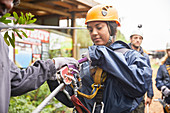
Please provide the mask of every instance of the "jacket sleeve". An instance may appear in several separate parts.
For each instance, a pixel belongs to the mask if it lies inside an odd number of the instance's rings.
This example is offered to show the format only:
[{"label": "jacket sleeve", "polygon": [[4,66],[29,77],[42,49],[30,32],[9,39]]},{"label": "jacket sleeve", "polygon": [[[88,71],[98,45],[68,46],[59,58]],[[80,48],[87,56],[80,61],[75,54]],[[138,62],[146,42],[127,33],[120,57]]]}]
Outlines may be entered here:
[{"label": "jacket sleeve", "polygon": [[[147,93],[147,97],[152,98],[154,95],[153,91],[153,87],[152,80],[151,82],[148,88]],[[146,58],[147,62],[147,63],[151,68],[150,60],[148,54],[144,53],[144,57]],[[151,78],[152,79],[152,75]]]},{"label": "jacket sleeve", "polygon": [[113,76],[119,81],[123,88],[123,92],[127,95],[134,98],[135,97],[139,97],[143,96],[148,88],[148,84],[149,85],[151,81],[151,77],[152,71],[151,69],[146,62],[146,58],[144,57],[139,53],[133,50],[130,50],[124,54],[120,53],[121,52],[116,52],[109,48],[104,46],[93,46],[89,47],[89,54],[92,61],[92,66],[95,65],[99,66],[101,68],[105,71],[109,73]]},{"label": "jacket sleeve", "polygon": [[[62,91],[60,91],[56,94],[58,95],[55,95],[55,98],[62,103],[68,107],[74,107],[74,106],[71,100],[69,99],[68,98],[66,94]],[[51,92],[54,90],[55,90],[55,87],[56,89],[59,85],[58,81],[56,81],[48,80],[47,82]],[[71,87],[69,86],[65,86],[65,90],[67,91],[69,95],[73,95],[73,91]]]},{"label": "jacket sleeve", "polygon": [[10,63],[11,67],[10,70],[11,86],[11,96],[18,96],[23,94],[29,91],[34,90],[40,87],[45,81],[49,79],[49,77],[56,73],[56,71],[54,63],[50,60],[45,61],[37,60],[33,65],[26,68],[27,69],[22,69],[22,70],[15,65],[11,60]]},{"label": "jacket sleeve", "polygon": [[156,80],[156,87],[159,88],[157,89],[161,91],[161,87],[164,86],[164,82],[163,82],[165,75],[165,73],[163,69],[163,65],[161,65],[158,70]]},{"label": "jacket sleeve", "polygon": [[153,90],[153,86],[152,82],[151,82],[148,89],[147,93],[147,97],[152,98],[154,95]]}]

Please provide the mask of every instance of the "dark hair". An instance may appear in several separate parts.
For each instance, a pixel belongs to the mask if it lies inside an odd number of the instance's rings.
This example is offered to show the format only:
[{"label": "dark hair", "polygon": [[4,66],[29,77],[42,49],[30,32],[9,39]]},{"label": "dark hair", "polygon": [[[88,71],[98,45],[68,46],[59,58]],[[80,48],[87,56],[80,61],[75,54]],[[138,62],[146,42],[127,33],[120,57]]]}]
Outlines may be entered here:
[{"label": "dark hair", "polygon": [[119,25],[115,22],[111,21],[106,21],[107,24],[109,29],[110,36],[114,36],[115,37],[117,30],[117,26]]},{"label": "dark hair", "polygon": [[20,1],[21,0],[15,0],[13,1],[14,5],[15,6],[19,5]]}]

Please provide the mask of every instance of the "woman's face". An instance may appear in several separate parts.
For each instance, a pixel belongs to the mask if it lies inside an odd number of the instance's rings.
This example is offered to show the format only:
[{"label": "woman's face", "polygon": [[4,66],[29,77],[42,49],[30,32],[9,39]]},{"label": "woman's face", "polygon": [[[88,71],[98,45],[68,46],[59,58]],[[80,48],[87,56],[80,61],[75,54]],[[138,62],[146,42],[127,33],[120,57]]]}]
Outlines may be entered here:
[{"label": "woman's face", "polygon": [[106,44],[108,41],[110,36],[107,25],[105,22],[99,22],[95,21],[97,22],[90,22],[87,24],[87,28],[89,31],[91,38],[91,39],[95,45],[106,45]]}]

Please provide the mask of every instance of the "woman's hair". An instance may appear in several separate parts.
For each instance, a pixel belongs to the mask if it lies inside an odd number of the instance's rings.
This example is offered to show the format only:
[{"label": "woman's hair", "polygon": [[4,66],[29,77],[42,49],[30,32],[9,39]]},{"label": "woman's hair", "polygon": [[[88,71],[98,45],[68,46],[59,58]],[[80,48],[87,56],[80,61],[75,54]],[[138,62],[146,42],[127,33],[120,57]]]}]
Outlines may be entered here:
[{"label": "woman's hair", "polygon": [[106,21],[109,31],[110,35],[111,36],[115,37],[117,30],[118,24],[114,21],[115,22],[111,21]]}]

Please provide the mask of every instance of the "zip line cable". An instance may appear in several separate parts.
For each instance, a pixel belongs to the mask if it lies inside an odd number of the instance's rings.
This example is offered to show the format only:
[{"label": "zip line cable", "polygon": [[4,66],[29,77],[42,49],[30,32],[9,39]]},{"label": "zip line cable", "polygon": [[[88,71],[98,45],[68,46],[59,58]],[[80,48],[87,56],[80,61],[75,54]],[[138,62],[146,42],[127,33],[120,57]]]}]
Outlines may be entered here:
[{"label": "zip line cable", "polygon": [[88,29],[85,27],[64,27],[56,26],[52,26],[38,25],[32,25],[34,26],[28,25],[16,25],[12,26],[6,25],[2,25],[1,24],[0,29]]}]

